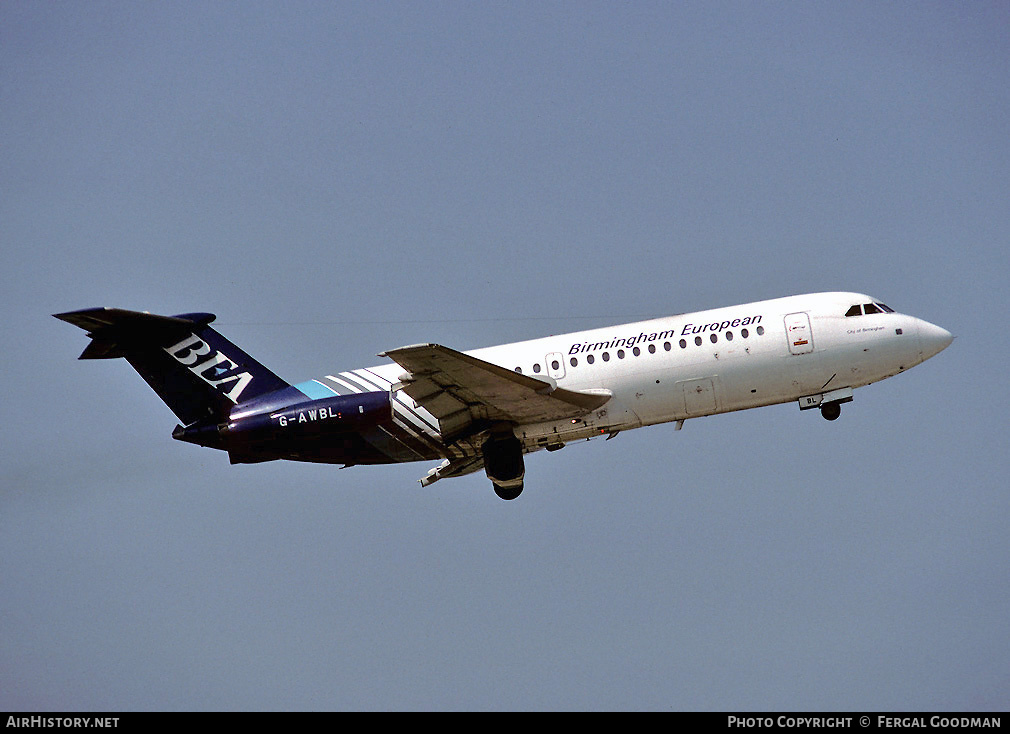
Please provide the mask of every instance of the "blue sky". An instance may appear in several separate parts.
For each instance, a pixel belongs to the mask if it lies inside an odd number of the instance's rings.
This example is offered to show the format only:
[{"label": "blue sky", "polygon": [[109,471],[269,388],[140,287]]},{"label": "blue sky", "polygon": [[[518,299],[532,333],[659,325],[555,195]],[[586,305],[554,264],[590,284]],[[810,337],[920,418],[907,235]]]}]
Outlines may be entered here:
[{"label": "blue sky", "polygon": [[[1005,3],[87,3],[6,2],[0,8],[0,231],[7,391],[0,453],[0,708],[18,710],[479,709],[1004,710],[1010,675],[1005,400],[1010,144]],[[280,463],[231,467],[221,454],[171,440],[174,417],[124,362],[75,362],[85,338],[49,314],[101,304],[164,313],[214,311],[222,332],[290,382],[379,362],[378,351],[429,340],[464,349],[648,317],[820,290],[860,290],[958,335],[950,349],[913,371],[859,391],[834,424],[786,405],[647,429],[528,458],[526,491],[516,503],[498,501],[482,474],[419,488],[427,463],[352,469]]]}]

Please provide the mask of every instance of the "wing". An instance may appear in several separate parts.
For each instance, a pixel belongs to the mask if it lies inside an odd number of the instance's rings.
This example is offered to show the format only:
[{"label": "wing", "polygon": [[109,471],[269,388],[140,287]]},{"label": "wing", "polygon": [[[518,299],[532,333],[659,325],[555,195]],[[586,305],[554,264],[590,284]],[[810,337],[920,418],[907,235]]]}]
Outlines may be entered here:
[{"label": "wing", "polygon": [[610,391],[583,392],[558,388],[553,380],[525,375],[437,344],[422,344],[390,350],[379,355],[389,357],[408,371],[400,379],[399,388],[438,419],[443,439],[449,440],[492,422],[503,421],[518,424],[558,420],[582,416],[606,403],[611,397]]}]

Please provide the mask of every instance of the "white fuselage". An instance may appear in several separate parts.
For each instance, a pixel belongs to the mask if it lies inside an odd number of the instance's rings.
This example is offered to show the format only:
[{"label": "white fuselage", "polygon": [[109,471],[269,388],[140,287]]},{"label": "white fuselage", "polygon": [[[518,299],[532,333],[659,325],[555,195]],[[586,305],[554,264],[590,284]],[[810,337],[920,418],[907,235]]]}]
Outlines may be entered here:
[{"label": "white fuselage", "polygon": [[[469,351],[472,356],[545,381],[551,385],[576,391],[609,392],[612,399],[593,412],[578,419],[515,426],[515,432],[527,451],[559,446],[565,442],[642,426],[799,400],[802,407],[817,407],[822,400],[851,400],[851,390],[902,372],[941,351],[953,340],[949,332],[920,319],[891,311],[870,296],[839,292],[800,295],[513,343]],[[404,370],[397,364],[385,365],[328,376],[360,390],[370,385],[383,389],[395,386]],[[436,419],[399,392],[392,401],[397,418],[411,431],[438,439]],[[880,312],[848,315],[855,306],[871,305]]]}]

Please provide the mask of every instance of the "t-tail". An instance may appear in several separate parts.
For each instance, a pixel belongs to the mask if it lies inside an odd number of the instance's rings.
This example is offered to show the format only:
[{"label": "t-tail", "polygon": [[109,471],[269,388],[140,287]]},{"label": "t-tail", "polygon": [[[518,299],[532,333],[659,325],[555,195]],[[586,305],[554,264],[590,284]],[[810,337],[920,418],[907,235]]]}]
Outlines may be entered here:
[{"label": "t-tail", "polygon": [[217,317],[208,313],[191,313],[174,316],[164,316],[113,308],[94,308],[53,315],[84,330],[92,340],[79,359],[98,359],[125,358],[161,398],[187,428],[205,426],[216,434],[216,424],[226,421],[234,406],[266,393],[287,387],[287,383],[218,333],[208,325]]}]

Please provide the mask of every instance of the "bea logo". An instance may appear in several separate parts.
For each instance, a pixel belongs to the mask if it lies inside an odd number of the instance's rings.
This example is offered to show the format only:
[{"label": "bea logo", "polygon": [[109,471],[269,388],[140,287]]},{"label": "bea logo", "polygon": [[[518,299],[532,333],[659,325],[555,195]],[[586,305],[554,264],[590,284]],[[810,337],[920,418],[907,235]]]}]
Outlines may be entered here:
[{"label": "bea logo", "polygon": [[214,350],[199,337],[192,335],[173,346],[164,348],[166,352],[196,375],[230,399],[233,403],[237,403],[241,394],[252,381],[252,375],[248,372],[233,373],[233,370],[238,369],[239,365],[222,353]]}]

